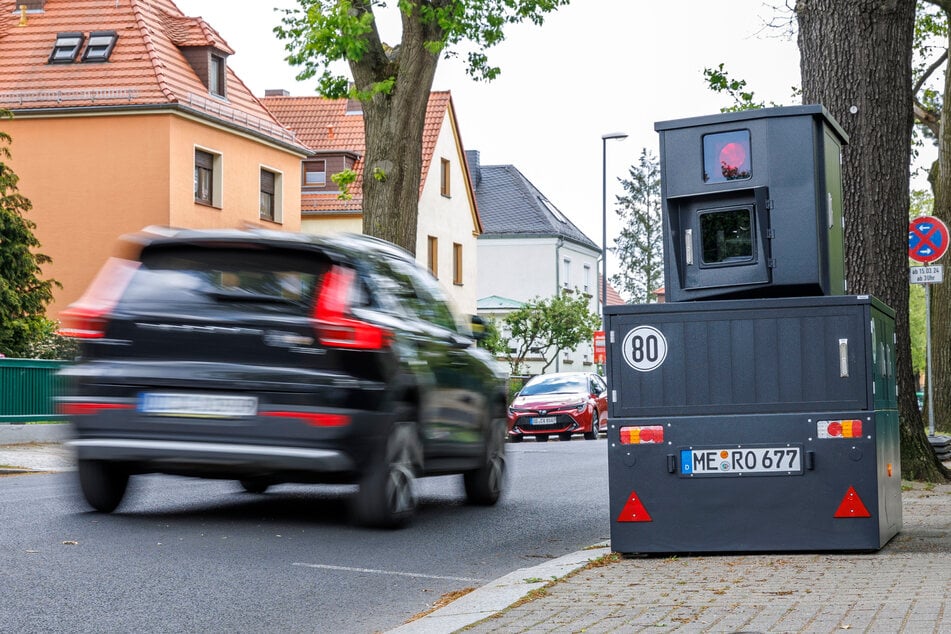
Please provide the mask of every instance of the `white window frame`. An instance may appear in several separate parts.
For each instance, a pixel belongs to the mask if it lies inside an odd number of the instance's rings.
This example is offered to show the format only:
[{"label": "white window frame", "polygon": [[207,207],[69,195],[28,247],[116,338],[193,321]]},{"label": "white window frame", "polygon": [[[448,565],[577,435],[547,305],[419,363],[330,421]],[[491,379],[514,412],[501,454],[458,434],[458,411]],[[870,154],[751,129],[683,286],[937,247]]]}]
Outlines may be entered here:
[{"label": "white window frame", "polygon": [[[218,209],[223,208],[223,165],[224,161],[222,152],[208,147],[195,144],[193,148],[192,158],[193,170],[194,173],[194,155],[195,151],[202,151],[213,156],[212,167],[212,193],[211,206]],[[195,204],[206,206],[202,203],[195,201]]]},{"label": "white window frame", "polygon": [[[272,166],[264,164],[259,164],[258,174],[260,180],[260,171],[268,171],[274,175],[274,215],[273,219],[266,219],[262,217],[261,220],[279,224],[283,224],[283,211],[284,197],[283,193],[284,187],[284,175],[281,170]],[[258,191],[260,196],[260,186]]]}]

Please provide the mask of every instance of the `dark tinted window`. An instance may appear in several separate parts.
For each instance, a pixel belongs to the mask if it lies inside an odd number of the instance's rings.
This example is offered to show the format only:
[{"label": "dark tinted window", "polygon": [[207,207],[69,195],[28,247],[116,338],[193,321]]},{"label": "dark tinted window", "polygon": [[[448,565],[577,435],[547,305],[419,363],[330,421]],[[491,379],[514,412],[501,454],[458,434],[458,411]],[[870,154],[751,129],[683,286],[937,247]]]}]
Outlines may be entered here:
[{"label": "dark tinted window", "polygon": [[[134,277],[122,299],[121,306],[200,306],[210,309],[226,307],[230,310],[239,305],[242,311],[286,313],[309,315],[321,277],[331,264],[318,255],[306,255],[290,252],[220,248],[162,248],[147,251],[143,254],[141,267]],[[356,304],[366,303],[366,293],[358,293],[362,296]]]},{"label": "dark tinted window", "polygon": [[720,211],[705,212],[700,215],[700,224],[702,244],[702,259],[705,264],[712,264],[747,261],[753,259],[752,224],[752,210],[747,208],[739,208]]},{"label": "dark tinted window", "polygon": [[377,263],[379,278],[378,285],[395,298],[406,311],[424,321],[455,331],[457,327],[455,316],[448,305],[446,297],[437,282],[415,264],[395,258],[385,257]]}]

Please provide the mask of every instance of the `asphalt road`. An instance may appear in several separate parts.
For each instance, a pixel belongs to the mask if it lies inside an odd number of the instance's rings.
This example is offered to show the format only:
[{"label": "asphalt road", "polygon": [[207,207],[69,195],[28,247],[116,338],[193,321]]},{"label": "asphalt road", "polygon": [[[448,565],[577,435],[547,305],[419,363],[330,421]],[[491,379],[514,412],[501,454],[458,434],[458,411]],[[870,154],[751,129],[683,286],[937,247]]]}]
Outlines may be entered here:
[{"label": "asphalt road", "polygon": [[283,485],[261,496],[240,492],[237,483],[154,476],[136,478],[120,510],[108,515],[89,512],[79,496],[74,473],[0,477],[0,593],[0,632],[299,632],[370,633],[396,627],[448,593],[482,585],[509,572],[609,540],[606,440],[586,441],[579,439],[567,442],[509,444],[509,489],[496,508],[466,507],[459,477],[420,480],[421,509],[412,526],[395,532],[355,528],[345,519],[349,487]]}]

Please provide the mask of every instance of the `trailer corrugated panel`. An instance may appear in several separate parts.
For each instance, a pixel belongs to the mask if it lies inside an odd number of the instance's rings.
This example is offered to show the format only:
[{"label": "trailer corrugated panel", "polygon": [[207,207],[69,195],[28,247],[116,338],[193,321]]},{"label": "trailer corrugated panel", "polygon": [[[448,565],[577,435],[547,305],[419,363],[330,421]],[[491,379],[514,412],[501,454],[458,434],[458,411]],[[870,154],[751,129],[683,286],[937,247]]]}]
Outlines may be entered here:
[{"label": "trailer corrugated panel", "polygon": [[901,528],[900,459],[895,381],[893,312],[872,297],[836,296],[758,300],[739,300],[608,307],[609,458],[612,546],[618,552],[666,552],[832,550],[874,550],[885,544]]}]

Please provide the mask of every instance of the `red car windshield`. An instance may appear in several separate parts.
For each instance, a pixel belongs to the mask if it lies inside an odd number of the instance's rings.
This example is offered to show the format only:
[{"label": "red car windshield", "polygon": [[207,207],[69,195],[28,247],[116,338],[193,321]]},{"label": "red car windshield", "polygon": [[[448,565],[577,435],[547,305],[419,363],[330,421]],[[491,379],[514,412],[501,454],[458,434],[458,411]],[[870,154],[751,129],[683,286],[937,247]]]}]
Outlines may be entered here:
[{"label": "red car windshield", "polygon": [[537,377],[528,383],[520,392],[520,396],[529,396],[543,394],[588,392],[586,377],[575,377],[553,376],[551,377]]}]

